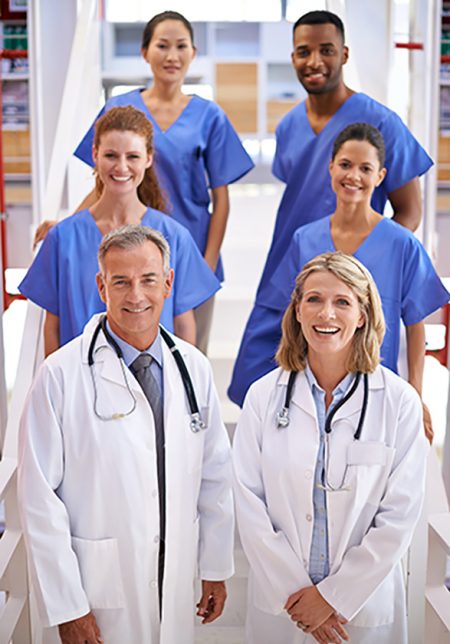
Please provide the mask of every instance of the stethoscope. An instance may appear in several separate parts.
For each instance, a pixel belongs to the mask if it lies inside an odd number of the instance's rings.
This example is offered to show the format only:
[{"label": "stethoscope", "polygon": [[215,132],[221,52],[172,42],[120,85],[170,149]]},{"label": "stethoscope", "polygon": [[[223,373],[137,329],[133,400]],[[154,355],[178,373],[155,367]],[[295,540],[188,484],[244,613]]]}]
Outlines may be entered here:
[{"label": "stethoscope", "polygon": [[[361,372],[357,372],[353,384],[347,393],[335,406],[326,418],[324,430],[325,436],[325,454],[323,478],[323,485],[319,485],[320,488],[329,491],[349,491],[349,487],[343,485],[347,472],[348,467],[347,463],[341,485],[337,486],[331,485],[328,478],[329,452],[329,439],[332,429],[331,423],[337,412],[355,393],[361,379]],[[292,393],[297,374],[299,372],[293,371],[289,375],[284,404],[276,416],[278,430],[288,427],[290,423],[289,409],[292,397]],[[368,378],[368,373],[363,374],[363,384],[364,388],[363,397],[363,402],[357,427],[352,439],[356,441],[360,439],[361,434],[367,410],[369,389]]]},{"label": "stethoscope", "polygon": [[[106,325],[106,316],[102,316],[97,326],[94,331],[88,350],[88,364],[90,369],[94,391],[94,413],[101,420],[105,421],[121,419],[130,415],[135,411],[137,404],[137,400],[130,387],[127,375],[127,368],[124,361],[122,350],[109,332]],[[115,412],[108,416],[102,415],[98,410],[97,404],[98,400],[98,394],[94,365],[95,347],[100,331],[102,331],[108,343],[114,350],[119,360],[125,384],[132,401],[130,409],[125,412]],[[201,417],[191,378],[185,363],[180,352],[172,338],[165,329],[160,326],[160,332],[162,337],[172,354],[179,370],[185,391],[190,411],[190,429],[195,433],[207,428]]]}]

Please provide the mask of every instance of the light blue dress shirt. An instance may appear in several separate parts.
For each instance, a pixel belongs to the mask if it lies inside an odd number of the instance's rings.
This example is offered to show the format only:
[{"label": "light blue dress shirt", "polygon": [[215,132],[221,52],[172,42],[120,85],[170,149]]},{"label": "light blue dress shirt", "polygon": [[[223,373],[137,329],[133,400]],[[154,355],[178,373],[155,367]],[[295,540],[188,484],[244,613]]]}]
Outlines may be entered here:
[{"label": "light blue dress shirt", "polygon": [[348,374],[337,386],[332,393],[332,401],[327,411],[325,407],[325,391],[321,388],[308,364],[305,370],[305,374],[312,393],[316,408],[320,437],[320,443],[315,470],[313,498],[314,514],[314,520],[309,565],[309,573],[312,583],[316,585],[329,575],[329,557],[327,511],[327,492],[318,486],[324,484],[324,430],[327,415],[332,411],[335,406],[346,394],[354,379],[354,374]]},{"label": "light blue dress shirt", "polygon": [[152,361],[150,365],[151,372],[159,386],[162,398],[164,393],[163,386],[163,364],[162,341],[160,332],[158,328],[158,333],[153,343],[144,351],[140,351],[125,341],[112,331],[108,321],[106,323],[107,329],[113,339],[116,341],[122,352],[124,361],[128,368],[141,353],[147,353],[152,357]]}]

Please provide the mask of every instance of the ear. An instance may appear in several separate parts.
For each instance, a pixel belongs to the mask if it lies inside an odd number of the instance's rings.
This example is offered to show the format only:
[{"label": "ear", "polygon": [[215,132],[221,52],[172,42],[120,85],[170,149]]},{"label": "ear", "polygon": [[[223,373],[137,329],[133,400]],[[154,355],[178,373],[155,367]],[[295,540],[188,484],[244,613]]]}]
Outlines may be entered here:
[{"label": "ear", "polygon": [[192,51],[193,49],[191,60],[191,62],[196,58],[197,54],[197,47],[195,46],[193,46]]},{"label": "ear", "polygon": [[147,162],[145,167],[148,168],[152,166],[153,162],[153,153],[149,154],[148,154],[147,158]]},{"label": "ear", "polygon": [[291,62],[294,67],[295,67],[295,53],[293,50],[291,53]]},{"label": "ear", "polygon": [[164,280],[164,298],[166,299],[170,297],[172,289],[174,277],[174,270],[171,268],[167,273]]},{"label": "ear", "polygon": [[343,50],[343,54],[342,63],[343,65],[347,63],[349,58],[349,47],[344,45]]},{"label": "ear", "polygon": [[378,186],[381,184],[385,177],[387,172],[386,168],[382,168],[379,172],[378,181],[377,180],[376,186]]},{"label": "ear", "polygon": [[97,164],[98,155],[98,151],[95,145],[93,145],[92,148],[92,157],[94,161],[95,164]]},{"label": "ear", "polygon": [[99,271],[96,275],[96,282],[100,298],[105,304],[107,303],[106,298],[106,288],[103,276]]},{"label": "ear", "polygon": [[358,321],[357,328],[360,329],[364,327],[366,322],[366,319],[364,313],[361,313]]},{"label": "ear", "polygon": [[148,62],[147,59],[147,55],[148,47],[146,48],[141,48],[140,53],[141,51],[141,55],[146,62]]},{"label": "ear", "polygon": [[301,324],[300,304],[301,303],[297,303],[295,307],[295,313],[296,319],[299,324]]},{"label": "ear", "polygon": [[331,160],[329,164],[329,173],[331,174],[334,167],[334,160]]}]

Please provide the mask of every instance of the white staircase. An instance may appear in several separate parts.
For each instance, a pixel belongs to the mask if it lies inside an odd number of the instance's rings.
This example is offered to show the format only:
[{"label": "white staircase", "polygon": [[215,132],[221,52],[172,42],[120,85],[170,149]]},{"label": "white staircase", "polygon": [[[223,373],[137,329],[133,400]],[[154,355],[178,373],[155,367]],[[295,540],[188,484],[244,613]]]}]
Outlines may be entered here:
[{"label": "white staircase", "polygon": [[[231,438],[239,415],[239,408],[227,399],[226,393],[243,330],[252,306],[256,290],[270,243],[276,211],[281,197],[281,186],[277,184],[265,185],[239,184],[230,188],[231,212],[223,249],[223,257],[225,268],[225,284],[216,298],[209,353],[221,402],[223,416]],[[248,565],[236,533],[235,559],[236,573],[228,583],[228,599],[224,613],[218,621],[210,625],[197,627],[196,644],[244,644],[244,624],[245,620]]]}]

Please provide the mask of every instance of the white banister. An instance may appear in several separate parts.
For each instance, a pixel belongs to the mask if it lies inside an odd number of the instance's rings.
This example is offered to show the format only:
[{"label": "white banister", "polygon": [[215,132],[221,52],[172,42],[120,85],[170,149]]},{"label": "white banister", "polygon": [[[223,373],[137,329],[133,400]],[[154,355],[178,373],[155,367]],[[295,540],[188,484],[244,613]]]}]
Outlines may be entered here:
[{"label": "white banister", "polygon": [[[6,529],[0,541],[0,590],[5,591],[6,601],[0,611],[0,644],[36,644],[42,640],[41,626],[30,609],[30,597],[25,547],[17,504],[17,467],[19,422],[25,399],[37,368],[43,357],[42,334],[43,311],[29,301],[22,341],[15,385],[13,389],[0,464],[0,498],[5,504]],[[53,142],[48,159],[48,173],[46,167],[46,158],[41,149],[44,139],[40,130],[43,126],[42,118],[46,108],[46,94],[41,76],[43,47],[53,46],[41,37],[40,26],[44,17],[38,13],[42,7],[39,3],[32,3],[29,16],[30,46],[30,65],[32,69],[31,113],[34,136],[32,144],[33,175],[39,175],[40,180],[33,183],[37,208],[40,217],[46,213],[58,213],[61,207],[69,162],[74,147],[73,132],[76,132],[83,82],[89,72],[87,42],[98,37],[96,16],[97,0],[75,0],[71,6],[76,23],[72,42],[66,42],[70,51],[69,64],[61,97]]]}]

